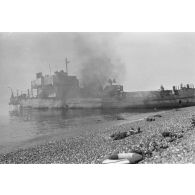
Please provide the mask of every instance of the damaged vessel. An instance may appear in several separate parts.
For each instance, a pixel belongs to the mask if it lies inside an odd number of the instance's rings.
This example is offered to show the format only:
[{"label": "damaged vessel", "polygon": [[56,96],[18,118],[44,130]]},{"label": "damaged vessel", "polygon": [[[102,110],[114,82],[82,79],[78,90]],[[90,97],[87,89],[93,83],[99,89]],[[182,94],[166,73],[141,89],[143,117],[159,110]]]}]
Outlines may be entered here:
[{"label": "damaged vessel", "polygon": [[67,69],[67,59],[66,62],[66,70],[57,71],[52,75],[46,75],[44,76],[41,72],[36,74],[36,79],[31,82],[31,88],[25,93],[21,93],[19,96],[18,90],[15,96],[11,88],[11,95],[9,105],[12,106],[16,106],[24,108],[62,108],[66,109],[81,108],[118,108],[116,109],[125,108],[163,108],[178,107],[191,106],[195,105],[195,92],[194,85],[190,84],[183,86],[182,83],[179,87],[173,86],[173,90],[165,90],[163,86],[158,90],[154,91],[148,91],[126,92],[123,90],[123,86],[115,83],[117,81],[109,79],[108,85],[103,86],[97,82],[92,84],[81,87],[78,78],[75,76],[69,75]]}]

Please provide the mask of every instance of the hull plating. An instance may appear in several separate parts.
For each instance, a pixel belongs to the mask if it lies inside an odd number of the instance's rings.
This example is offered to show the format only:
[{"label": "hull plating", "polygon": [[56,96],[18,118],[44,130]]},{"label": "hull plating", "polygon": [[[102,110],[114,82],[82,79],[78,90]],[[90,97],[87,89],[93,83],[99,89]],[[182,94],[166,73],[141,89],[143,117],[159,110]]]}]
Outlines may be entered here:
[{"label": "hull plating", "polygon": [[159,100],[137,100],[129,98],[127,99],[121,99],[119,100],[112,98],[103,99],[99,98],[77,98],[68,100],[65,102],[61,100],[49,99],[29,99],[21,100],[20,102],[20,106],[26,108],[24,107],[37,108],[68,108],[73,109],[78,108],[118,108],[116,109],[125,108],[163,108],[180,107],[191,106],[195,106],[195,99],[194,97],[192,98],[183,98]]}]

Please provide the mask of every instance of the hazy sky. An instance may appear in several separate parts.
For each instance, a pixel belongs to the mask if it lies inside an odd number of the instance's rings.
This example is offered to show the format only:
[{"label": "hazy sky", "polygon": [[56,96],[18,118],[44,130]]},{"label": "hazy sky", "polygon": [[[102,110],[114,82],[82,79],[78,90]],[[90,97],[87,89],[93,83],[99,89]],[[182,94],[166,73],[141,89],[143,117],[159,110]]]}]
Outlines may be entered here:
[{"label": "hazy sky", "polygon": [[[93,56],[103,54],[114,60],[115,62],[119,61],[125,66],[121,69],[122,77],[121,81],[126,90],[157,90],[162,83],[166,88],[170,88],[174,85],[178,85],[181,83],[195,83],[195,33],[0,33],[0,85],[1,93],[0,102],[7,102],[10,95],[9,86],[15,89],[24,89],[30,87],[30,81],[35,78],[35,73],[42,71],[45,74],[49,74],[49,63],[51,66],[52,71],[59,70],[65,68],[64,61],[67,56],[71,62],[69,66],[69,70],[70,74],[79,74],[80,65],[87,56],[93,54]],[[78,46],[80,51],[78,56]]]}]

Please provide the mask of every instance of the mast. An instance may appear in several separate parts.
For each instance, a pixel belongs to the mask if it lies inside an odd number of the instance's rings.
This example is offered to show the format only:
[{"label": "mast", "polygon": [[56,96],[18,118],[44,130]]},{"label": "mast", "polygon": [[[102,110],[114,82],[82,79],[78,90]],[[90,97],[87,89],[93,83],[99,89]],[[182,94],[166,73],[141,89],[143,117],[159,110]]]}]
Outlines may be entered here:
[{"label": "mast", "polygon": [[66,67],[66,72],[68,76],[68,63],[70,63],[70,60],[69,62],[67,58],[65,59]]},{"label": "mast", "polygon": [[50,75],[51,77],[51,67],[49,63]]}]

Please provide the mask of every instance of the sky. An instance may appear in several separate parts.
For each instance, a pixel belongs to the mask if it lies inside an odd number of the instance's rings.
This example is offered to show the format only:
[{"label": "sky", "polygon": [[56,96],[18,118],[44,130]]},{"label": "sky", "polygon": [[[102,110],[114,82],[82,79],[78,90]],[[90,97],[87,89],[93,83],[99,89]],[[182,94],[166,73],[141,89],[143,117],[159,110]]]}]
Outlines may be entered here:
[{"label": "sky", "polygon": [[77,75],[80,77],[80,70],[83,66],[83,64],[88,63],[90,58],[90,62],[97,57],[103,56],[109,58],[118,68],[114,70],[119,76],[117,81],[124,85],[124,89],[129,91],[150,90],[158,90],[161,84],[168,89],[175,85],[191,83],[195,83],[195,33],[0,33],[0,89],[1,91],[0,102],[5,104],[9,101],[10,91],[8,87],[12,87],[15,93],[17,89],[24,90],[30,88],[30,81],[34,79],[37,72],[43,72],[43,74],[49,74],[49,63],[53,72],[57,70],[65,69],[65,60],[66,56],[70,60],[69,69],[69,74]]}]

